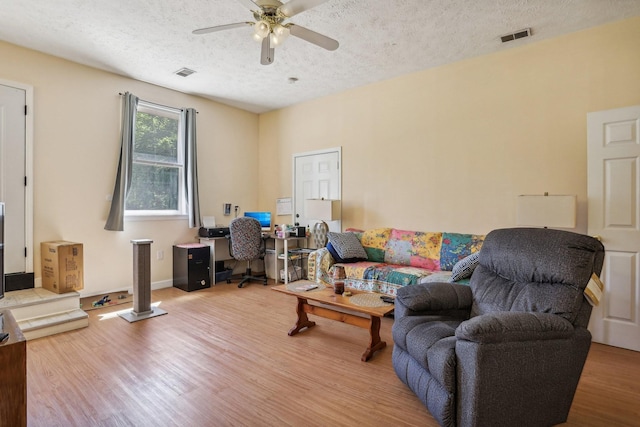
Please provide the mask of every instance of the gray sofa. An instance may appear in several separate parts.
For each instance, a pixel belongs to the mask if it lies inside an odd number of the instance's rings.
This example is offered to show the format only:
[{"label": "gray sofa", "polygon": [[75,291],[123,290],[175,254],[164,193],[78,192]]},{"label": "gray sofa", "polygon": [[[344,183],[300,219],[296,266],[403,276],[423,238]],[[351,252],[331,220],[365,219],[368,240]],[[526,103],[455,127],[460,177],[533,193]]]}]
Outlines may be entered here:
[{"label": "gray sofa", "polygon": [[604,248],[600,242],[589,236],[559,230],[518,228],[495,230],[487,235],[469,286],[452,283],[425,283],[398,289],[395,307],[393,364],[398,377],[418,396],[441,426],[550,426],[566,421],[591,342],[591,333],[586,329],[592,308],[582,294],[593,273],[599,274],[604,260]]}]

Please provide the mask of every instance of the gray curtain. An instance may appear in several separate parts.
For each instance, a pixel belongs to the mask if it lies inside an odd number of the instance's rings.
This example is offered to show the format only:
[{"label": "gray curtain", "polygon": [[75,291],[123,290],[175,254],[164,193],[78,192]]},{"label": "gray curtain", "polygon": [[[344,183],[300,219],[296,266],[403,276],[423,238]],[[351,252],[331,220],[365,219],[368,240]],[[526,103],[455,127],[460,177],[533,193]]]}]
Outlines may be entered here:
[{"label": "gray curtain", "polygon": [[197,163],[196,126],[196,110],[192,108],[182,110],[185,132],[184,136],[185,148],[185,188],[188,202],[189,228],[201,227],[198,186]]},{"label": "gray curtain", "polygon": [[117,173],[111,204],[110,212],[105,226],[105,230],[118,231],[123,231],[124,225],[125,199],[131,185],[133,141],[135,131],[135,120],[137,111],[138,99],[134,94],[126,92],[123,97],[122,131],[121,138],[121,150]]}]

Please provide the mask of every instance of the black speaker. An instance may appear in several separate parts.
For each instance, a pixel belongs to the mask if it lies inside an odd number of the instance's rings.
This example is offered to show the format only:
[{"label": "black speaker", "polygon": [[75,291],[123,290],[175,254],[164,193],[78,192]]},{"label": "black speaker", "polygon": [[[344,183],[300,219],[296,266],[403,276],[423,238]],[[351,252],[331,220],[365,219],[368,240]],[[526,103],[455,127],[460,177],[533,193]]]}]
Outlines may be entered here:
[{"label": "black speaker", "polygon": [[184,244],[173,246],[173,286],[188,292],[211,287],[210,268],[210,246],[197,244]]},{"label": "black speaker", "polygon": [[306,228],[302,226],[298,226],[297,228],[296,226],[296,232],[295,237],[305,237],[306,235]]}]

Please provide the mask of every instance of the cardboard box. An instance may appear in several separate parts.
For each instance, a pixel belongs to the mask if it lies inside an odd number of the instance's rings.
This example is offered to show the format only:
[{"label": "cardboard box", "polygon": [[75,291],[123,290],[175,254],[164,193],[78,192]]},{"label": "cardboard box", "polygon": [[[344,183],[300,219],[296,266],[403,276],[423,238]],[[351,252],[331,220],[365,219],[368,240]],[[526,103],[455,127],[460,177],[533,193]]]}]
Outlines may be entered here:
[{"label": "cardboard box", "polygon": [[41,242],[42,287],[48,290],[59,294],[83,289],[84,285],[83,280],[83,244],[64,241],[54,241],[50,242]]},{"label": "cardboard box", "polygon": [[[302,270],[302,268],[298,266],[289,266],[287,270],[288,276],[288,282],[292,282],[297,280],[304,279]],[[285,273],[284,269],[280,269],[280,280],[284,281],[285,279]]]}]

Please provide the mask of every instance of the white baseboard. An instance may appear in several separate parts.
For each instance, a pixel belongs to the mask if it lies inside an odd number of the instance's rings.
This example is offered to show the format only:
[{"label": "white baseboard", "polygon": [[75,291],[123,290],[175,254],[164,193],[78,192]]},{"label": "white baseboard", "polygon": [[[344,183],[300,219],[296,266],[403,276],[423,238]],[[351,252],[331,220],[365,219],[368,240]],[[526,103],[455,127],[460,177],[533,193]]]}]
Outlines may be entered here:
[{"label": "white baseboard", "polygon": [[[98,292],[94,292],[86,293],[81,290],[77,292],[79,292],[81,298],[89,297],[111,293],[116,292],[121,292],[128,291],[129,293],[133,293],[133,285],[126,287],[122,287],[105,290]],[[153,282],[151,285],[151,290],[155,290],[172,287],[173,285],[173,279],[163,280],[164,281]],[[37,288],[42,287],[42,279],[37,277],[34,281],[34,287]]]},{"label": "white baseboard", "polygon": [[[166,280],[152,283],[151,285],[151,289],[154,290],[166,288],[169,288],[173,286],[173,279],[168,279],[170,280]],[[134,288],[130,288],[131,290]]]}]

